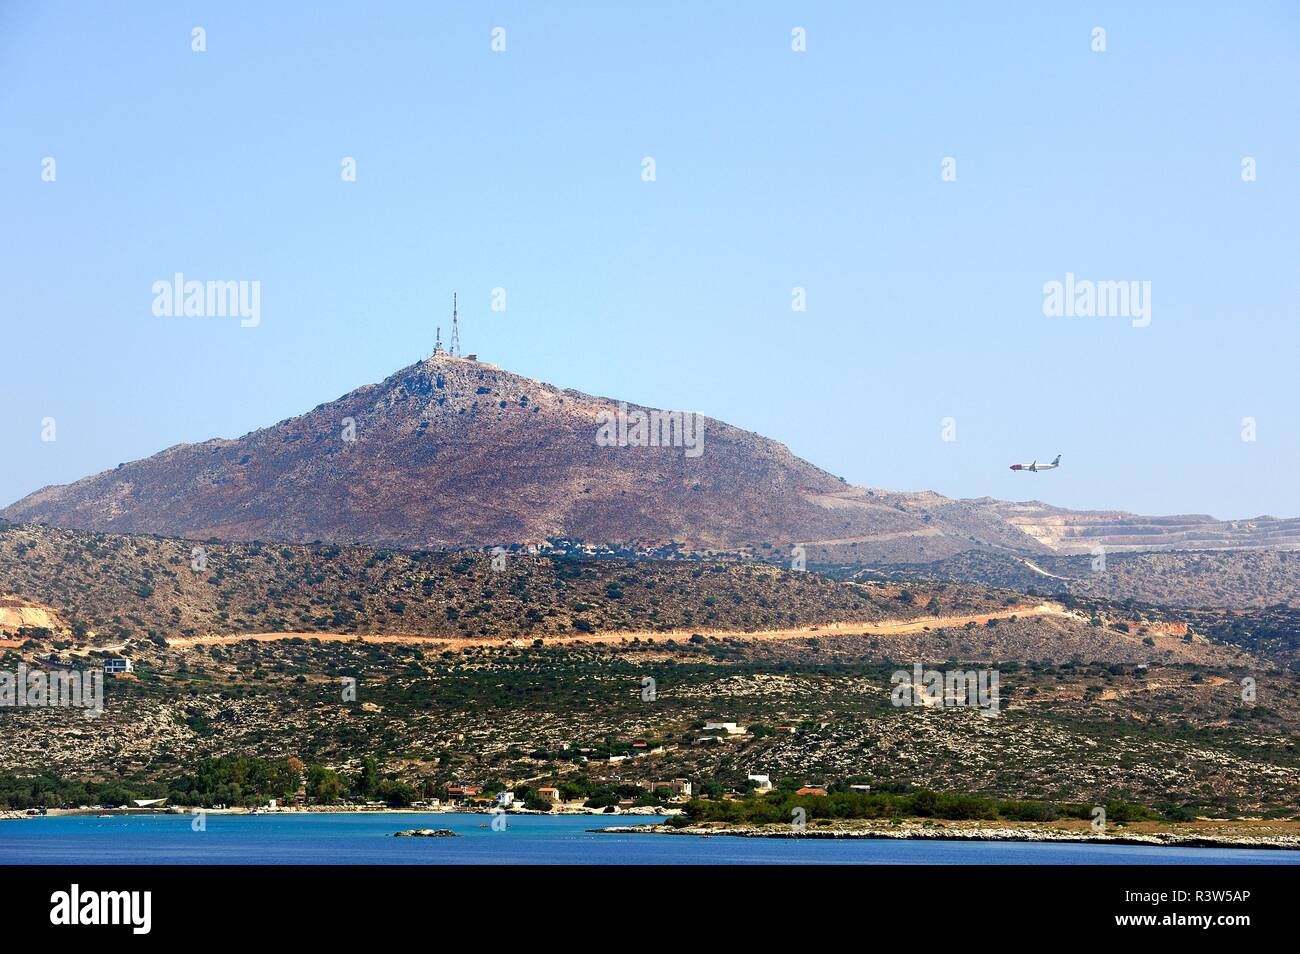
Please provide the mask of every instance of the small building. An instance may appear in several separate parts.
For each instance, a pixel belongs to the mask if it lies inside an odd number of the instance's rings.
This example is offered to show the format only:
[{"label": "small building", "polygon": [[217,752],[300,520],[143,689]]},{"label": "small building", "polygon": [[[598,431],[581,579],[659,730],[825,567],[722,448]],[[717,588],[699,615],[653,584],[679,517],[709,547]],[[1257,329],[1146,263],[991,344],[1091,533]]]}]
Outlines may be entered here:
[{"label": "small building", "polygon": [[115,656],[105,659],[103,666],[103,670],[105,674],[128,673],[133,671],[132,661],[126,657]]},{"label": "small building", "polygon": [[649,783],[650,792],[656,792],[662,789],[667,789],[671,791],[674,796],[689,797],[692,795],[693,789],[692,783],[686,779],[682,778],[677,778],[670,781],[654,781]]},{"label": "small building", "polygon": [[746,777],[748,781],[755,783],[755,788],[760,791],[767,791],[772,789],[772,784],[770,780],[770,776],[766,774],[750,774]]},{"label": "small building", "polygon": [[554,804],[560,802],[560,794],[558,788],[550,786],[537,788],[537,793],[540,799]]},{"label": "small building", "polygon": [[817,796],[824,796],[828,794],[827,790],[825,788],[817,787],[804,787],[797,790],[795,794],[798,796],[806,796],[810,795]]},{"label": "small building", "polygon": [[495,802],[499,807],[506,808],[511,807],[514,803],[515,799],[515,795],[513,791],[503,791],[496,794],[495,798]]},{"label": "small building", "polygon": [[738,735],[746,733],[746,729],[734,722],[709,721],[705,723],[704,730],[707,732],[721,732],[727,735]]}]

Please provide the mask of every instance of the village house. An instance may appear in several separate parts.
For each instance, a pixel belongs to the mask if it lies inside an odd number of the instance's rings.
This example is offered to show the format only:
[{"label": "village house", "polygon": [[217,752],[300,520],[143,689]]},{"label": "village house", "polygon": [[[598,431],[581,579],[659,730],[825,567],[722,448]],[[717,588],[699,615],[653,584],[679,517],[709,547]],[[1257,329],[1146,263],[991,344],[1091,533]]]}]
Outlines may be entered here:
[{"label": "village house", "polygon": [[746,728],[734,722],[709,721],[705,723],[704,730],[707,732],[721,732],[728,736],[745,734]]},{"label": "village house", "polygon": [[482,791],[481,787],[475,786],[449,786],[446,791],[449,804],[460,804],[479,795]]},{"label": "village house", "polygon": [[657,781],[649,783],[649,788],[653,792],[662,788],[666,788],[672,791],[674,796],[685,797],[689,798],[692,795],[693,789],[692,783],[686,779],[682,778],[677,778],[670,781]]}]

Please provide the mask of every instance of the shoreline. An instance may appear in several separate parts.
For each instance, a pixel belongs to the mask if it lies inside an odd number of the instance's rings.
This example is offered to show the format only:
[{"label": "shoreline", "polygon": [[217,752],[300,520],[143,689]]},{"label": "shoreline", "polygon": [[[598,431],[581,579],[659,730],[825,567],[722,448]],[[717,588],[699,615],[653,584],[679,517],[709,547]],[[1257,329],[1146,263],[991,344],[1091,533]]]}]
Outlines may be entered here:
[{"label": "shoreline", "polygon": [[[1115,834],[1097,833],[1086,827],[1045,827],[1038,823],[1010,824],[927,823],[905,822],[899,825],[840,822],[796,832],[787,825],[757,825],[712,823],[676,827],[662,822],[618,824],[584,829],[593,834],[631,834],[782,839],[984,842],[1028,842],[1094,845],[1119,845],[1151,847],[1300,851],[1300,833],[1294,822],[1284,827],[1268,822],[1232,822],[1221,820],[1187,824],[1186,831],[1174,830],[1136,823]],[[258,810],[257,815],[491,815],[491,811],[479,809],[344,809],[330,808]],[[0,821],[80,816],[116,818],[169,815],[188,817],[193,809],[103,811],[67,809],[51,811],[45,815],[29,815],[20,810],[0,810]],[[593,811],[552,812],[516,811],[505,813],[513,816],[634,818],[649,815],[664,817],[662,812],[612,813]],[[211,815],[253,815],[249,809],[207,809]]]},{"label": "shoreline", "polygon": [[678,827],[662,824],[637,824],[589,829],[592,833],[613,834],[665,834],[701,837],[732,837],[786,839],[849,840],[856,839],[1062,843],[1156,847],[1300,850],[1300,835],[1218,835],[1201,831],[1182,833],[1168,830],[1148,832],[1129,831],[1116,835],[1059,828],[992,826],[946,827],[937,825],[865,826],[840,826],[808,829],[798,833],[785,825],[767,826],[722,824]]},{"label": "shoreline", "polygon": [[[44,814],[30,814],[25,810],[0,810],[0,821],[80,816],[85,817],[111,817],[115,818],[151,816],[189,816],[200,810],[210,815],[250,816],[276,816],[314,814],[353,815],[425,814],[430,815],[464,814],[469,815],[493,815],[492,807],[469,807],[349,808],[336,806],[273,808],[203,808],[199,806],[177,806],[169,808],[50,809]],[[507,817],[528,816],[555,817],[660,817],[680,814],[680,809],[624,809],[617,812],[608,812],[603,809],[569,808],[548,812],[509,807],[504,813]]]}]

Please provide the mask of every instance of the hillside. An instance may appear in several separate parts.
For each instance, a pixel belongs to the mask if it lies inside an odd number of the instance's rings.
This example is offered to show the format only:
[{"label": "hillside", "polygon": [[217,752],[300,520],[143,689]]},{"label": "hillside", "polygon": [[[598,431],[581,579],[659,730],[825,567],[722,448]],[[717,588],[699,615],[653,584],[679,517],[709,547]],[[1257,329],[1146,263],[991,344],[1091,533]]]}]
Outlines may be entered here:
[{"label": "hillside", "polygon": [[1104,569],[1095,570],[1090,556],[1035,555],[1030,557],[984,551],[971,551],[931,563],[898,565],[863,571],[849,564],[835,569],[831,575],[855,579],[889,578],[970,583],[1047,595],[1067,593],[1075,596],[1193,608],[1220,608],[1241,609],[1281,604],[1300,608],[1300,554],[1291,550],[1233,550],[1106,553]]},{"label": "hillside", "polygon": [[[139,535],[109,535],[32,525],[0,527],[0,583],[13,628],[0,636],[0,668],[85,663],[89,651],[109,649],[132,657],[134,672],[108,679],[100,718],[58,707],[1,708],[0,801],[37,805],[32,772],[56,774],[69,802],[165,795],[231,804],[260,796],[241,768],[214,789],[194,774],[225,776],[230,759],[297,760],[313,767],[306,796],[329,801],[346,789],[399,804],[466,782],[499,789],[558,784],[578,800],[641,799],[655,780],[686,778],[718,794],[760,771],[783,784],[915,785],[1001,797],[1171,804],[1182,813],[1293,812],[1300,781],[1294,735],[1300,674],[1269,662],[1293,660],[1293,641],[1238,616],[1090,603],[1072,609],[1030,601],[1009,590],[953,583],[851,582],[732,561],[584,561],[510,553],[496,570],[491,555],[259,543],[202,543],[202,569],[194,570],[194,542]],[[890,700],[893,672],[919,661],[945,668],[997,668],[1001,676],[1001,716],[990,719],[968,710],[895,707]],[[738,720],[749,731],[719,741],[701,730],[708,719]],[[1259,682],[1259,703],[1242,701],[1244,678]],[[356,699],[340,696],[340,676],[356,679]],[[108,785],[113,794],[88,795],[80,785]],[[656,698],[642,696],[646,676],[654,680]]]},{"label": "hillside", "polygon": [[[1176,804],[1194,813],[1294,813],[1300,782],[1294,729],[1300,720],[1300,677],[1211,645],[1157,632],[1149,646],[1136,634],[1062,619],[1037,619],[882,638],[848,635],[763,642],[732,638],[628,640],[613,644],[471,645],[308,639],[132,645],[136,673],[107,681],[104,715],[91,721],[72,709],[23,707],[0,710],[0,799],[6,773],[29,778],[33,771],[121,785],[144,798],[195,789],[190,780],[210,758],[296,759],[320,768],[307,795],[328,800],[327,773],[341,774],[345,788],[400,803],[422,795],[442,796],[448,785],[473,784],[496,790],[560,784],[573,797],[640,797],[654,780],[688,778],[702,791],[743,788],[748,772],[768,773],[776,784],[868,783],[875,789],[901,784],[1014,798],[1051,798],[1095,804],[1117,799]],[[947,669],[1012,658],[1000,664],[1002,713],[992,720],[967,709],[891,706],[891,674],[919,659]],[[242,773],[196,803],[239,803],[262,792]],[[735,720],[749,731],[726,739],[701,740],[706,720]],[[1259,703],[1243,704],[1239,682],[1248,675],[1258,680]],[[377,762],[376,784],[355,786],[368,758]],[[356,700],[340,698],[342,676],[356,679]],[[0,663],[12,671],[21,650],[0,648]],[[656,681],[657,697],[647,700],[641,692],[646,676]]]},{"label": "hillside", "polygon": [[[618,409],[618,402],[551,386],[481,363],[440,354],[302,415],[239,438],[179,446],[66,486],[45,488],[10,506],[0,516],[15,522],[37,522],[106,532],[147,533],[196,539],[316,541],[413,549],[529,543],[563,536],[600,543],[656,546],[674,542],[691,551],[715,551],[826,540],[860,543],[886,558],[936,559],[972,545],[970,530],[949,528],[896,495],[861,491],[794,456],[781,444],[706,417],[698,457],[684,446],[599,446],[598,415]],[[991,540],[1025,536],[993,520],[985,529]]]},{"label": "hillside", "polygon": [[74,637],[92,633],[107,639],[305,631],[483,637],[575,635],[594,631],[750,630],[849,621],[914,618],[929,612],[973,613],[1003,608],[1017,596],[980,587],[928,586],[919,589],[834,582],[816,574],[729,562],[586,561],[507,553],[496,570],[490,553],[408,552],[327,546],[203,543],[203,570],[194,571],[192,542],[137,535],[106,535],[38,526],[0,527],[0,588],[15,593],[9,603],[27,605],[31,623],[16,617],[8,632],[39,628],[38,607],[64,622]]},{"label": "hillside", "polygon": [[[1022,553],[1083,552],[1099,544],[1110,549],[1300,545],[1300,521],[1268,518],[1225,525],[1207,518],[1149,518],[1117,513],[1076,513],[1033,503],[951,499],[929,492],[905,493],[851,486],[792,454],[784,445],[707,417],[663,446],[605,446],[597,439],[602,415],[620,410],[619,401],[555,387],[484,363],[439,354],[301,415],[235,439],[181,445],[67,485],[46,487],[0,511],[0,519],[106,532],[143,533],[202,540],[313,542],[419,549],[539,544],[562,538],[600,547],[727,555],[788,563],[791,545],[803,544],[808,560],[859,565],[934,562],[978,547]],[[626,413],[657,411],[631,406]]]},{"label": "hillside", "polygon": [[1261,516],[1246,520],[1225,521],[1206,515],[1145,516],[1119,511],[1072,511],[1035,501],[1017,503],[982,498],[959,502],[966,510],[984,520],[1004,521],[1030,537],[1048,551],[1061,554],[1089,554],[1101,546],[1108,552],[1264,548],[1300,548],[1300,518]]}]

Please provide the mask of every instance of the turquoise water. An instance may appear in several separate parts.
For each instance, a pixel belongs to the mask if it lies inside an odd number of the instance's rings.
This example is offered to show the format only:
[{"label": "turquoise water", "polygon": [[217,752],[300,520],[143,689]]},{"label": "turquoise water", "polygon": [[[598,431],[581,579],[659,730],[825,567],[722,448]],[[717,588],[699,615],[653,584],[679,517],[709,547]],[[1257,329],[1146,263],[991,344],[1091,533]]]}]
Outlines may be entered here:
[{"label": "turquoise water", "polygon": [[[478,864],[1261,864],[1298,864],[1300,852],[1257,850],[1165,848],[1063,844],[873,840],[805,840],[590,833],[587,828],[621,823],[618,818],[586,816],[509,816],[507,830],[498,832],[485,827],[490,817],[480,814],[302,814],[298,815],[207,816],[207,831],[193,832],[189,816],[159,815],[106,818],[75,816],[0,821],[0,864]],[[461,838],[393,838],[394,831],[412,828],[449,828]],[[638,817],[622,824],[658,820]]]}]

